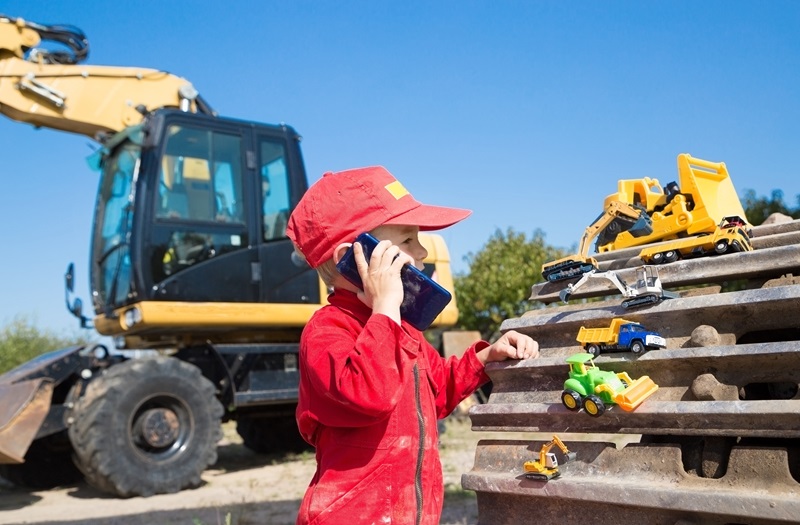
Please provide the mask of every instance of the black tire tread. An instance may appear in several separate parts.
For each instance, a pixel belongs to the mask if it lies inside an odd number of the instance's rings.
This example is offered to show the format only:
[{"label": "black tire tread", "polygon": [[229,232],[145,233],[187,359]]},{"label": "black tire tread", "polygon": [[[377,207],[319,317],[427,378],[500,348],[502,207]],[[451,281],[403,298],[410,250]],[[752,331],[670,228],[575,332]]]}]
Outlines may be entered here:
[{"label": "black tire tread", "polygon": [[[68,431],[75,450],[74,461],[91,485],[102,491],[124,497],[171,493],[201,485],[201,473],[217,460],[216,443],[223,437],[220,422],[224,409],[216,398],[214,385],[205,378],[197,367],[175,358],[159,356],[154,358],[133,359],[109,368],[88,384],[84,396],[77,401],[72,412],[74,420]],[[176,473],[177,467],[173,464],[156,475],[154,471],[159,469],[150,466],[151,473],[143,479],[124,468],[118,443],[112,443],[113,436],[106,428],[129,390],[137,383],[164,377],[174,381],[185,381],[198,391],[202,398],[209,401],[208,414],[211,421],[210,428],[200,428],[201,432],[210,433],[204,438],[212,443],[191,466],[182,466],[182,472]]]}]

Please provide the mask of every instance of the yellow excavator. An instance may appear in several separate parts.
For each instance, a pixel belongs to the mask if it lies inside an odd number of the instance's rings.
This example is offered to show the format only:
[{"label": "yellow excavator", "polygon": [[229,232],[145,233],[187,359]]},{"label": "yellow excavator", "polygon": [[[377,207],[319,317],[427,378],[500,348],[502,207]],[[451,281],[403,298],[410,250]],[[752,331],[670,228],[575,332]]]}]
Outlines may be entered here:
[{"label": "yellow excavator", "polygon": [[542,446],[539,452],[539,456],[538,460],[526,461],[523,466],[525,476],[530,479],[546,481],[554,478],[560,476],[559,463],[555,453],[551,452],[553,447],[558,447],[561,451],[564,457],[564,463],[576,460],[576,453],[570,452],[567,447],[557,435],[553,435],[553,439]]},{"label": "yellow excavator", "polygon": [[[54,486],[81,475],[101,490],[122,496],[168,493],[199,485],[202,471],[216,460],[216,444],[222,436],[220,422],[233,419],[246,446],[261,453],[304,448],[294,420],[298,380],[297,343],[306,320],[325,303],[328,290],[314,271],[297,258],[285,231],[287,217],[308,187],[297,131],[286,125],[272,125],[218,116],[189,81],[166,72],[143,68],[85,65],[90,45],[82,31],[71,26],[43,25],[0,14],[0,113],[16,121],[91,137],[99,146],[91,161],[99,173],[89,267],[93,316],[85,316],[81,300],[73,298],[75,273],[71,264],[65,276],[67,306],[83,325],[114,339],[114,351],[100,345],[71,347],[44,354],[0,376],[0,474],[17,483],[34,487]],[[421,239],[429,252],[425,271],[452,292],[453,284],[447,248],[440,236],[428,234]],[[452,301],[433,324],[441,327],[454,324],[459,312]]]},{"label": "yellow excavator", "polygon": [[625,230],[635,236],[642,236],[649,235],[652,231],[652,226],[650,218],[644,209],[621,201],[611,201],[606,203],[604,210],[586,230],[581,238],[577,254],[542,264],[542,275],[548,282],[555,282],[572,278],[593,271],[599,270],[599,266],[595,258],[588,256],[589,249],[596,236],[612,227],[620,228],[624,225]]}]

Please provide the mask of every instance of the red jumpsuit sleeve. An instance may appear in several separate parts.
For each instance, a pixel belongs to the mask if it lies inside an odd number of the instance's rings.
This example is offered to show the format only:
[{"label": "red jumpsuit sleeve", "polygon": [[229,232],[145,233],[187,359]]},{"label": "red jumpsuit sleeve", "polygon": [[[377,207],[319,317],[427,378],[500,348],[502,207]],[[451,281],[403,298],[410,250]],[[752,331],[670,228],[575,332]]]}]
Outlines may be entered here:
[{"label": "red jumpsuit sleeve", "polygon": [[386,316],[378,314],[370,317],[360,333],[356,334],[346,323],[336,323],[329,320],[312,327],[303,343],[306,347],[302,353],[306,361],[303,372],[306,376],[303,385],[311,391],[303,392],[311,412],[322,425],[340,427],[357,427],[372,424],[390,414],[399,401],[403,384],[412,373],[412,369],[420,343],[404,332],[402,328]]},{"label": "red jumpsuit sleeve", "polygon": [[446,359],[441,357],[431,345],[426,345],[430,363],[431,375],[436,398],[437,417],[441,419],[452,413],[459,403],[470,395],[479,387],[489,381],[483,365],[475,353],[489,346],[488,342],[478,341],[465,350],[461,357],[453,356]]}]

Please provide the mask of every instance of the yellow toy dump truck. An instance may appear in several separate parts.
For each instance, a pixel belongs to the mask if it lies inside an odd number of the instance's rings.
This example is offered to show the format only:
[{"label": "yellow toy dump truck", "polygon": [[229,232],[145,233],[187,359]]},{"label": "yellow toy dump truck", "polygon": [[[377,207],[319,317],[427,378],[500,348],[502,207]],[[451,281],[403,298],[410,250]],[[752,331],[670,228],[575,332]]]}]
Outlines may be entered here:
[{"label": "yellow toy dump truck", "polygon": [[643,207],[652,220],[652,231],[644,236],[638,231],[625,231],[625,223],[610,223],[597,237],[596,249],[599,253],[663,241],[681,241],[677,246],[663,246],[659,249],[641,252],[645,261],[654,263],[671,262],[681,257],[717,254],[729,251],[750,251],[749,227],[745,213],[727,169],[725,163],[702,160],[685,153],[677,156],[679,183],[671,182],[663,189],[657,179],[644,178],[618,181],[618,192],[610,195],[604,201],[605,208],[612,202],[628,203]]},{"label": "yellow toy dump truck", "polygon": [[602,370],[596,367],[592,360],[592,354],[586,353],[580,353],[569,357],[566,361],[570,366],[569,378],[564,382],[564,389],[561,395],[563,405],[569,410],[576,411],[582,408],[591,416],[598,417],[604,413],[608,404],[616,404],[626,411],[632,411],[657,390],[658,386],[647,376],[642,376],[635,381],[625,372],[616,373]]},{"label": "yellow toy dump truck", "polygon": [[576,339],[587,352],[595,356],[604,351],[630,351],[636,354],[641,354],[647,350],[666,348],[666,340],[656,332],[650,331],[640,324],[620,318],[614,318],[608,327],[592,328],[581,327]]}]

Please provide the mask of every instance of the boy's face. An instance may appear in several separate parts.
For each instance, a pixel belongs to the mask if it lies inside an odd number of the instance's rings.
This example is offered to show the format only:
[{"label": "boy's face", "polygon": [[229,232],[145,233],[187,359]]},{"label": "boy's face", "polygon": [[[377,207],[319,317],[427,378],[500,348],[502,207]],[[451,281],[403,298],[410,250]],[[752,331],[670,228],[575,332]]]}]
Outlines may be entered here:
[{"label": "boy's face", "polygon": [[370,232],[379,240],[389,240],[395,245],[399,247],[401,251],[411,256],[415,260],[415,265],[419,270],[424,268],[423,260],[427,257],[428,253],[426,249],[421,244],[418,237],[419,231],[419,227],[415,226],[397,225],[382,225]]}]

